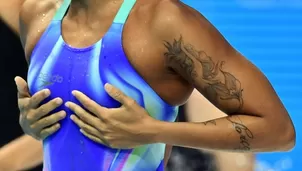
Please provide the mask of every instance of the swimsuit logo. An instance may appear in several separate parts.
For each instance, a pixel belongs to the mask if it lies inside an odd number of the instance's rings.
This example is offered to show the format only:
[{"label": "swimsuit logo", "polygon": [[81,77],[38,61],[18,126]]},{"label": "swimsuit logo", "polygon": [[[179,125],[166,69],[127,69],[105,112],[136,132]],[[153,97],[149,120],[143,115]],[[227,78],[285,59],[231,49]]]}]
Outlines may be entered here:
[{"label": "swimsuit logo", "polygon": [[63,77],[59,75],[49,75],[51,74],[40,73],[39,77],[37,78],[39,79],[41,83],[40,87],[44,87],[52,85],[55,83],[62,83],[63,81]]}]

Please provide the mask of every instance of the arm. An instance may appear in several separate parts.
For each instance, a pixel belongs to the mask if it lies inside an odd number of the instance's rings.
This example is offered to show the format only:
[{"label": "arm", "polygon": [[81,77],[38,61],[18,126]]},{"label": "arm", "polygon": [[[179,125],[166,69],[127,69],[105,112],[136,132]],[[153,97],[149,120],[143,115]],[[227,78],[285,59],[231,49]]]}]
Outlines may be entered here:
[{"label": "arm", "polygon": [[0,3],[0,19],[4,21],[14,32],[19,34],[19,13],[22,5],[25,0],[1,0]]},{"label": "arm", "polygon": [[12,171],[23,170],[27,170],[36,166],[42,163],[42,143],[26,135],[24,135],[20,137],[11,142],[4,146],[0,149],[0,171]]},{"label": "arm", "polygon": [[205,97],[228,116],[203,123],[171,123],[159,122],[157,126],[158,131],[155,141],[170,144],[189,147],[246,152],[279,151],[292,149],[295,142],[295,133],[293,125],[287,112],[268,80],[257,68],[231,46],[223,37],[204,17],[194,10],[175,0],[170,0],[163,3],[162,17],[169,18],[166,29],[161,36],[165,41],[163,45],[165,49],[163,56],[165,58],[167,66],[172,69],[198,90]]},{"label": "arm", "polygon": [[[213,120],[219,118],[225,117],[228,116],[218,109],[212,104],[196,90],[194,90],[187,103],[186,104],[186,118],[187,116],[189,122],[205,122],[211,120]],[[215,157],[216,161],[215,163],[217,164],[221,171],[239,170],[242,171],[253,171],[254,169],[255,162],[255,158],[253,153],[234,153],[222,151],[210,151]]]}]

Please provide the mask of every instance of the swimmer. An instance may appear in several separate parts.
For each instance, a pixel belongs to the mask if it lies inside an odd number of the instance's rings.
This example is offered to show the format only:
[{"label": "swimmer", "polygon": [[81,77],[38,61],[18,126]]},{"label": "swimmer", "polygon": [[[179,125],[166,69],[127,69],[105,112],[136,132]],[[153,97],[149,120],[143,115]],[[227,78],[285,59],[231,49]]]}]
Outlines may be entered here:
[{"label": "swimmer", "polygon": [[[24,132],[38,139],[43,139],[44,157],[44,169],[48,171],[69,170],[98,170],[152,171],[164,169],[165,144],[186,147],[241,152],[286,151],[295,146],[295,131],[288,113],[267,79],[259,70],[230,45],[216,29],[197,11],[177,0],[70,0],[46,1],[26,0],[3,13],[20,12],[20,29],[21,39],[29,66],[28,77],[28,90],[25,82],[20,77],[16,78],[19,93],[20,123]],[[186,102],[194,88],[228,116],[203,123],[174,123],[177,116],[178,106]],[[9,0],[2,4],[12,3]]]}]

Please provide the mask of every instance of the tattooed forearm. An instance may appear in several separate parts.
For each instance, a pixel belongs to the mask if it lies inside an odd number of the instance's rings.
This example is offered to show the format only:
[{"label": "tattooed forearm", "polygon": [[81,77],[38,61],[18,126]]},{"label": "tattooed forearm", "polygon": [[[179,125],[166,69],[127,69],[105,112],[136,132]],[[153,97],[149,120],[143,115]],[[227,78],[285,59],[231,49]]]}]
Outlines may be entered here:
[{"label": "tattooed forearm", "polygon": [[249,128],[243,124],[239,117],[238,117],[237,121],[238,119],[240,123],[233,121],[232,117],[227,118],[227,119],[233,126],[235,130],[239,135],[239,147],[234,150],[247,151],[251,150],[250,141],[251,140],[254,138],[253,134]]},{"label": "tattooed forearm", "polygon": [[210,125],[208,124],[216,125],[216,121],[214,120],[210,120],[212,121],[203,122],[204,125]]},{"label": "tattooed forearm", "polygon": [[194,48],[191,44],[185,44],[181,36],[178,40],[174,39],[174,41],[170,42],[166,41],[164,44],[167,50],[167,51],[164,55],[168,63],[174,68],[183,73],[183,75],[187,77],[197,86],[202,87],[202,93],[215,105],[224,111],[228,113],[234,113],[240,111],[243,105],[241,82],[232,74],[222,69],[225,62],[221,61],[214,62],[211,57],[207,55],[204,51],[199,51]]}]

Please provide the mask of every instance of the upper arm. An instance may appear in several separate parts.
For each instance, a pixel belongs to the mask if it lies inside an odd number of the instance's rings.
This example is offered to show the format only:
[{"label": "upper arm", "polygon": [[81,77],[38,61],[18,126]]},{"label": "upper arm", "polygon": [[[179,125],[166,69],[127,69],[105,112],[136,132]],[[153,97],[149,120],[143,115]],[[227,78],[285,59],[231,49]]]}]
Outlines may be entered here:
[{"label": "upper arm", "polygon": [[167,11],[173,14],[173,21],[169,22],[169,32],[163,35],[165,42],[163,45],[165,49],[163,56],[166,60],[167,65],[174,70],[190,83],[211,102],[217,107],[228,114],[246,114],[264,117],[272,116],[281,119],[288,120],[287,112],[275,92],[268,80],[263,73],[230,45],[218,31],[200,14],[196,11],[175,0],[171,4],[167,8],[165,16],[169,15]]},{"label": "upper arm", "polygon": [[4,22],[5,23],[14,31],[19,34],[19,15],[22,5],[23,4],[25,0],[1,0],[0,3],[0,17]]}]

